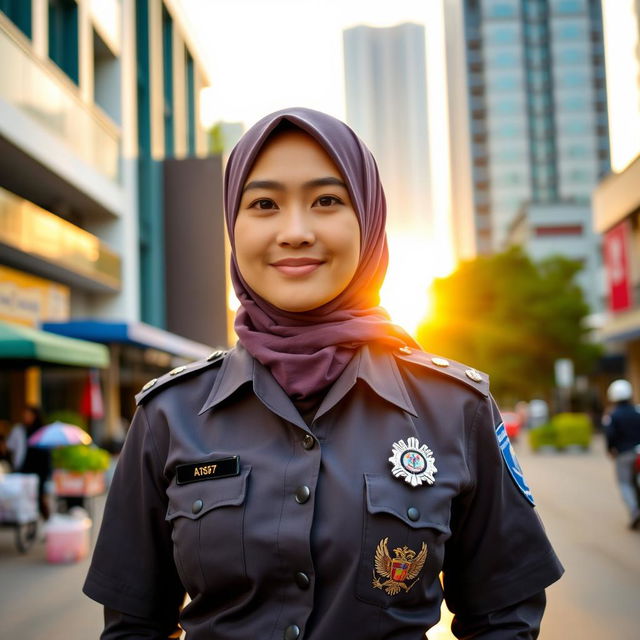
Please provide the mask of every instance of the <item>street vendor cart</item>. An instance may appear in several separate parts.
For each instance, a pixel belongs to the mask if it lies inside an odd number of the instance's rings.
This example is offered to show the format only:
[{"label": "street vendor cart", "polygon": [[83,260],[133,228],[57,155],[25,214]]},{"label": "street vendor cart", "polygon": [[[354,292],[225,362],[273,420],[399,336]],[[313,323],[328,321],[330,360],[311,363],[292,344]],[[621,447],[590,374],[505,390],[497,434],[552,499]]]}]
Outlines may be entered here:
[{"label": "street vendor cart", "polygon": [[36,540],[38,528],[38,484],[39,480],[37,474],[5,473],[0,473],[0,526],[15,528],[15,541],[17,549],[22,553],[26,553]]}]

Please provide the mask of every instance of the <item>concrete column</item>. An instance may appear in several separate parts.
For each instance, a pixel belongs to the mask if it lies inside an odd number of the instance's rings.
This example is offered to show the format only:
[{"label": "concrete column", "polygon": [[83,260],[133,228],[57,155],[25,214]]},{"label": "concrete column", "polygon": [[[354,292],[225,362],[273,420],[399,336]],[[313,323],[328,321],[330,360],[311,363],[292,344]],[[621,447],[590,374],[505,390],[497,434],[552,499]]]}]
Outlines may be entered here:
[{"label": "concrete column", "polygon": [[32,0],[32,36],[33,50],[36,56],[42,59],[48,58],[48,0]]},{"label": "concrete column", "polygon": [[79,83],[80,91],[83,101],[88,104],[93,104],[94,100],[94,61],[93,32],[90,7],[88,0],[77,0],[78,8],[79,50]]},{"label": "concrete column", "polygon": [[104,394],[105,416],[104,420],[105,436],[108,438],[113,437],[118,435],[120,431],[120,418],[121,414],[120,393],[120,345],[116,344],[110,344],[110,356],[109,367],[103,372],[104,380]]},{"label": "concrete column", "polygon": [[187,153],[187,125],[185,56],[185,50],[184,41],[180,32],[177,26],[177,22],[173,20],[173,50],[172,54],[173,76],[174,118],[174,147],[175,157],[180,158],[184,158]]}]

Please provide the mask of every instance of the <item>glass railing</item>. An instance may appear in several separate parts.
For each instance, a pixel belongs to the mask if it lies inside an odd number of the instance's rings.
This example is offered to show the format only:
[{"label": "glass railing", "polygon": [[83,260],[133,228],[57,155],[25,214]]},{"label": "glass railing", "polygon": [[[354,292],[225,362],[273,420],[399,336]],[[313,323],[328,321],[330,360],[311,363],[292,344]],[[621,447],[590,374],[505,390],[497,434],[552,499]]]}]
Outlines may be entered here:
[{"label": "glass railing", "polygon": [[0,242],[22,252],[49,262],[115,290],[121,287],[121,258],[105,245],[94,235],[10,192],[0,188]]},{"label": "glass railing", "polygon": [[83,103],[71,81],[66,82],[60,74],[29,52],[27,47],[18,42],[0,23],[0,98],[20,109],[57,136],[83,160],[106,176],[115,181],[119,179],[120,133],[119,128],[93,106]]}]

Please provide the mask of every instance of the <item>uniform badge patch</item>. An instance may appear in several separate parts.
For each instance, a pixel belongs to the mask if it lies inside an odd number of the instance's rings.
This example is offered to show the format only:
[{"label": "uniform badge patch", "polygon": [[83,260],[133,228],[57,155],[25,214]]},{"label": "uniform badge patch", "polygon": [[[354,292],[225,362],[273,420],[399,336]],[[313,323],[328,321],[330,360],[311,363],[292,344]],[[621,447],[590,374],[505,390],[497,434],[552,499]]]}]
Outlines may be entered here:
[{"label": "uniform badge patch", "polygon": [[388,459],[392,464],[392,474],[396,477],[402,478],[413,487],[420,486],[425,481],[430,485],[435,483],[434,475],[437,471],[435,464],[435,459],[431,450],[425,445],[421,445],[416,437],[409,437],[406,444],[403,440],[393,443],[392,448],[393,455]]},{"label": "uniform badge patch", "polygon": [[526,482],[521,468],[518,462],[514,451],[512,447],[505,429],[504,423],[500,423],[496,428],[496,435],[501,452],[510,474],[517,486],[530,503],[535,506],[535,503],[531,491]]},{"label": "uniform badge patch", "polygon": [[[427,555],[427,545],[423,541],[421,551],[417,553],[406,546],[396,548],[393,550],[395,557],[391,558],[387,547],[388,537],[380,540],[375,553],[375,567],[372,584],[375,589],[384,589],[388,595],[396,595],[402,591],[408,592],[418,580],[418,576],[424,565]],[[408,587],[407,581],[413,581]],[[382,578],[387,579],[382,582]]]}]

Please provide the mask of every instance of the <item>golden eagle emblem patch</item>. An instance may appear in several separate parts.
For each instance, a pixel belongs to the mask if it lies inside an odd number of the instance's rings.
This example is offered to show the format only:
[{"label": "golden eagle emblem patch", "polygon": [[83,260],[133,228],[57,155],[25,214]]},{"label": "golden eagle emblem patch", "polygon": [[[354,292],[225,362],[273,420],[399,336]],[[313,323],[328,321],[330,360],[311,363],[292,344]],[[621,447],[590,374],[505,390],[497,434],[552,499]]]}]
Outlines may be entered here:
[{"label": "golden eagle emblem patch", "polygon": [[[375,553],[375,569],[373,573],[374,578],[372,583],[374,588],[385,590],[388,595],[396,595],[403,590],[407,592],[413,587],[418,580],[418,576],[424,565],[427,555],[427,546],[423,541],[421,551],[417,553],[406,546],[393,549],[396,558],[391,558],[387,547],[388,537],[380,540]],[[407,581],[414,581],[407,587]],[[387,578],[383,582],[381,578]]]}]

